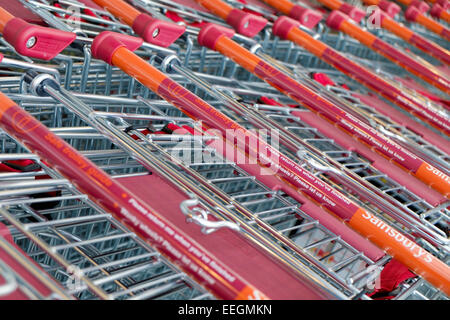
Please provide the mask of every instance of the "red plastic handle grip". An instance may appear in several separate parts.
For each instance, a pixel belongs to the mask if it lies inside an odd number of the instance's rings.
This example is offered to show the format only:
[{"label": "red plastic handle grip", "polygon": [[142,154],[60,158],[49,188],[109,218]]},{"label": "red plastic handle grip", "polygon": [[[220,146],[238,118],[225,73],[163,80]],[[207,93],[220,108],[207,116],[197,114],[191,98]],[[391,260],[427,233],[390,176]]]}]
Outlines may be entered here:
[{"label": "red plastic handle grip", "polygon": [[50,60],[60,53],[76,39],[76,34],[69,32],[54,29],[31,24],[19,18],[11,18],[4,26],[3,31],[3,35],[6,41],[12,45],[19,54],[26,56],[46,60]]},{"label": "red plastic handle grip", "polygon": [[186,27],[154,18],[146,14],[141,12],[129,4],[121,0],[92,0],[97,4],[131,27],[140,36],[147,42],[164,47],[168,47],[180,37],[185,31]]},{"label": "red plastic handle grip", "polygon": [[220,0],[194,0],[199,4],[219,17],[224,20],[230,25],[239,33],[246,36],[250,37],[254,37],[256,35],[266,26],[268,22],[265,18],[234,8],[228,4]]},{"label": "red plastic handle grip", "polygon": [[164,47],[168,47],[174,42],[185,32],[186,28],[185,26],[157,19],[154,18],[144,13],[137,17],[134,21],[132,25],[133,30],[147,42]]}]

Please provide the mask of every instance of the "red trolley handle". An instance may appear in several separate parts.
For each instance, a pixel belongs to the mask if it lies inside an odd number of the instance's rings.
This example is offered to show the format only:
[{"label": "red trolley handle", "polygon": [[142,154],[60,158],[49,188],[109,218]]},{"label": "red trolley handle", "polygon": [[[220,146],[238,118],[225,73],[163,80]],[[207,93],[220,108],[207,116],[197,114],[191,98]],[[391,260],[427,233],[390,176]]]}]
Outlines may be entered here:
[{"label": "red trolley handle", "polygon": [[221,27],[212,24],[202,29],[199,35],[199,43],[228,57],[249,71],[301,104],[325,117],[331,122],[393,162],[445,196],[450,198],[450,180],[447,175],[429,164],[380,133],[371,127],[322,97],[318,94],[278,70],[228,37],[226,33],[220,32]]},{"label": "red trolley handle", "polygon": [[68,32],[50,28],[34,25],[12,15],[0,6],[0,32],[8,43],[12,45],[17,52],[21,55],[44,60],[51,60],[74,41],[76,37],[75,33]]},{"label": "red trolley handle", "polygon": [[420,12],[420,10],[413,6],[410,6],[405,12],[405,17],[408,21],[415,22],[421,25],[438,35],[447,40],[450,40],[450,30],[443,25]]}]

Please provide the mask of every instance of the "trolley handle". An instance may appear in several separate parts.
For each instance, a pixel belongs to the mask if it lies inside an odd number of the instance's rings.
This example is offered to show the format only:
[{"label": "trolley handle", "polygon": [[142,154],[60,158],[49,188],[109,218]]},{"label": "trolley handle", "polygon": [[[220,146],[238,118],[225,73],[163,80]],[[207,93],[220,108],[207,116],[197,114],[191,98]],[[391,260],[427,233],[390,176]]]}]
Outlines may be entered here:
[{"label": "trolley handle", "polygon": [[368,6],[377,6],[392,18],[394,18],[398,13],[402,11],[401,7],[398,5],[390,1],[386,0],[363,0],[364,4]]},{"label": "trolley handle", "polygon": [[269,5],[274,8],[281,13],[290,17],[296,20],[306,27],[311,29],[315,27],[323,18],[323,14],[320,12],[311,8],[307,7],[303,4],[294,4],[287,0],[261,0],[265,3]]},{"label": "trolley handle", "polygon": [[450,41],[450,30],[443,25],[421,13],[417,7],[413,6],[409,6],[407,10],[405,11],[404,15],[407,21],[415,22],[420,24],[429,30],[435,33],[445,39]]},{"label": "trolley handle", "polygon": [[[446,10],[448,10],[448,8],[446,9],[439,4],[440,3],[435,3],[431,9],[430,11],[430,15],[435,18],[438,19],[442,20],[448,23],[450,23],[450,13]],[[449,3],[450,5],[450,2],[448,2]]]},{"label": "trolley handle", "polygon": [[322,4],[326,7],[331,10],[338,10],[346,14],[352,19],[358,23],[366,16],[366,12],[365,11],[354,6],[348,3],[340,1],[341,0],[317,0],[318,2]]},{"label": "trolley handle", "polygon": [[428,63],[421,63],[390,44],[382,40],[373,34],[363,29],[357,25],[345,14],[339,11],[333,11],[328,17],[326,21],[327,24],[330,28],[342,31],[378,53],[404,68],[406,70],[421,78],[442,91],[450,95],[450,80],[441,74],[438,70]]},{"label": "trolley handle", "polygon": [[155,18],[145,13],[142,13],[131,5],[121,0],[92,0],[97,4],[128,25],[133,29],[135,33],[142,37],[146,42],[163,47],[168,47],[180,37],[185,31],[187,27]]},{"label": "trolley handle", "polygon": [[373,12],[371,16],[374,19],[378,19],[382,27],[393,33],[399,37],[415,46],[421,50],[429,54],[442,62],[446,64],[450,64],[450,52],[433,42],[414,32],[408,28],[392,19],[385,13],[379,10]]},{"label": "trolley handle", "polygon": [[382,95],[402,108],[415,115],[447,135],[450,135],[450,120],[432,107],[420,104],[416,100],[411,98],[401,90],[392,85],[371,71],[350,60],[343,55],[298,28],[298,22],[286,17],[280,17],[275,23],[273,27],[273,34],[284,40],[287,39],[306,49],[329,64],[366,86]]},{"label": "trolley handle", "polygon": [[56,56],[74,41],[76,37],[75,33],[68,32],[41,26],[34,25],[12,15],[2,7],[0,7],[0,32],[8,43],[11,44],[18,53],[24,56],[45,60],[51,60]]},{"label": "trolley handle", "polygon": [[[448,175],[434,167],[419,157],[405,149],[363,122],[359,120],[338,106],[332,103],[315,92],[299,83],[287,75],[272,66],[256,55],[243,48],[224,34],[220,35],[220,31],[213,28],[202,29],[199,36],[199,43],[204,46],[209,45],[209,49],[217,51],[230,58],[247,70],[265,81],[286,95],[317,113],[319,113],[326,117],[349,134],[371,146],[379,153],[397,163],[406,170],[445,196],[450,198],[450,181]],[[201,41],[207,38],[207,34],[211,34],[211,37],[219,35],[215,41],[210,40],[207,44]]]},{"label": "trolley handle", "polygon": [[255,36],[267,25],[268,21],[264,18],[242,10],[234,8],[226,3],[220,0],[194,0],[199,4],[224,20],[230,25],[239,33],[245,36],[253,38]]}]

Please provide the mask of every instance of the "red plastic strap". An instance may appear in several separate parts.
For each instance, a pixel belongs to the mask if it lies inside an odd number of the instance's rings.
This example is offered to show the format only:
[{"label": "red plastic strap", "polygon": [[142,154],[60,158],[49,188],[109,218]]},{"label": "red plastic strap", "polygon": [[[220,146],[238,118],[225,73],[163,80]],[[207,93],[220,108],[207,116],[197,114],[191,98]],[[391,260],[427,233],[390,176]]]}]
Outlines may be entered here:
[{"label": "red plastic strap", "polygon": [[27,166],[29,168],[37,163],[31,160],[12,160],[10,161],[5,161],[2,163],[0,163],[0,172],[14,172],[35,171],[39,171],[40,169],[41,168],[36,168],[32,170],[27,170]]},{"label": "red plastic strap", "polygon": [[314,73],[312,76],[314,80],[318,82],[324,86],[329,85],[335,86],[336,85],[335,82],[330,79],[327,74],[321,73]]},{"label": "red plastic strap", "polygon": [[[394,290],[403,282],[409,279],[417,277],[406,267],[395,259],[391,259],[384,267],[380,275],[379,283],[379,287],[373,292],[368,296],[375,296],[384,293],[388,294]],[[387,295],[380,299],[390,299],[394,297],[390,295]]]}]

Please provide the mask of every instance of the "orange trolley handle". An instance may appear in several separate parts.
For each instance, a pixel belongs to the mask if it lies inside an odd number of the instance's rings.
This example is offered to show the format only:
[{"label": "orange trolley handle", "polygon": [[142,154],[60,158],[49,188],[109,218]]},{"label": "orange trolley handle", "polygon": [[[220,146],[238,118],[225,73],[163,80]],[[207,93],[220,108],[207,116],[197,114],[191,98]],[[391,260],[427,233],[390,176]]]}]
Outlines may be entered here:
[{"label": "orange trolley handle", "polygon": [[364,4],[368,5],[369,6],[377,6],[387,14],[391,17],[393,18],[402,10],[400,6],[390,1],[386,0],[363,0]]},{"label": "orange trolley handle", "polygon": [[[367,212],[338,191],[334,190],[328,185],[318,178],[306,171],[295,162],[285,157],[278,151],[266,143],[261,141],[263,148],[267,148],[270,152],[270,159],[277,158],[279,162],[277,174],[280,178],[298,186],[299,190],[337,215],[353,228],[395,257],[415,272],[446,293],[450,293],[450,269],[443,262],[434,257],[400,232],[389,226],[382,220]],[[106,57],[111,64],[118,67],[128,74],[134,77],[141,83],[194,119],[203,120],[206,127],[218,128],[221,132],[227,129],[241,130],[251,135],[247,130],[180,85],[139,57],[130,50],[135,48],[137,44],[136,40],[128,40],[125,44],[119,39],[114,39],[114,32],[104,32],[94,40],[92,51],[95,57]],[[256,62],[259,58],[253,55],[235,43],[236,47],[229,48],[230,56],[235,59],[243,54],[248,65]],[[233,41],[223,33],[216,42],[208,42],[217,46],[219,51]],[[199,36],[203,38],[202,31],[211,32],[216,35],[220,33],[221,28],[214,30],[214,24],[213,27],[202,29]],[[115,45],[104,46],[109,41]],[[131,47],[127,48],[127,43],[132,43]],[[261,156],[258,152],[258,160],[261,161]]]},{"label": "orange trolley handle", "polygon": [[331,10],[338,10],[346,14],[352,19],[358,23],[366,16],[366,12],[363,10],[349,4],[350,3],[343,2],[339,0],[316,0],[320,3],[326,7]]},{"label": "orange trolley handle", "polygon": [[126,24],[133,28],[134,32],[143,38],[147,42],[163,47],[168,47],[180,37],[185,31],[186,27],[184,26],[154,18],[147,14],[141,12],[127,3],[121,0],[92,0],[98,5],[108,11],[117,18],[121,20]]},{"label": "orange trolley handle", "polygon": [[435,168],[398,144],[392,141],[373,128],[323,97],[272,66],[234,41],[225,33],[221,31],[222,27],[212,24],[202,29],[198,37],[199,43],[228,57],[275,88],[314,112],[318,113],[344,131],[372,148],[383,156],[389,159],[446,197],[450,197],[450,179],[448,175]]},{"label": "orange trolley handle", "polygon": [[333,29],[339,30],[356,39],[363,44],[392,61],[406,70],[421,78],[435,87],[448,94],[450,94],[450,80],[446,77],[442,76],[433,66],[417,61],[410,56],[399,50],[390,44],[382,40],[371,33],[363,29],[351,21],[350,17],[339,11],[333,11],[328,17],[326,22],[329,27]]},{"label": "orange trolley handle", "polygon": [[450,52],[435,43],[412,31],[408,28],[392,19],[382,12],[378,10],[374,12],[371,16],[374,19],[379,19],[380,24],[383,28],[393,33],[407,42],[413,45],[419,49],[425,52],[439,60],[445,64],[450,64]]},{"label": "orange trolley handle", "polygon": [[267,25],[268,21],[264,18],[239,9],[234,8],[228,4],[223,1],[219,0],[194,0],[199,4],[217,16],[224,20],[231,26],[239,33],[245,36],[252,37],[256,35]]},{"label": "orange trolley handle", "polygon": [[450,120],[432,107],[418,103],[416,99],[412,99],[401,90],[386,81],[370,70],[354,62],[335,50],[318,40],[298,28],[298,22],[284,16],[276,21],[273,27],[273,34],[283,39],[289,40],[299,45],[352,78],[383,96],[411,114],[416,116],[447,135],[450,135]]},{"label": "orange trolley handle", "polygon": [[416,7],[411,6],[405,11],[404,16],[408,21],[415,22],[420,24],[429,30],[437,34],[446,40],[450,40],[450,30],[441,24],[434,20],[421,13]]},{"label": "orange trolley handle", "polygon": [[52,59],[62,51],[74,41],[76,37],[75,33],[68,32],[50,28],[34,25],[12,15],[0,6],[0,33],[2,33],[5,40],[14,47],[17,52],[24,56],[46,60]]},{"label": "orange trolley handle", "polygon": [[314,28],[323,18],[323,14],[316,10],[302,6],[301,4],[295,4],[287,0],[261,0],[264,2],[274,8],[279,12],[290,17],[291,18],[296,20],[308,28]]},{"label": "orange trolley handle", "polygon": [[435,18],[440,19],[448,23],[450,23],[450,13],[443,7],[438,3],[435,3],[431,9],[430,11],[430,15]]}]

